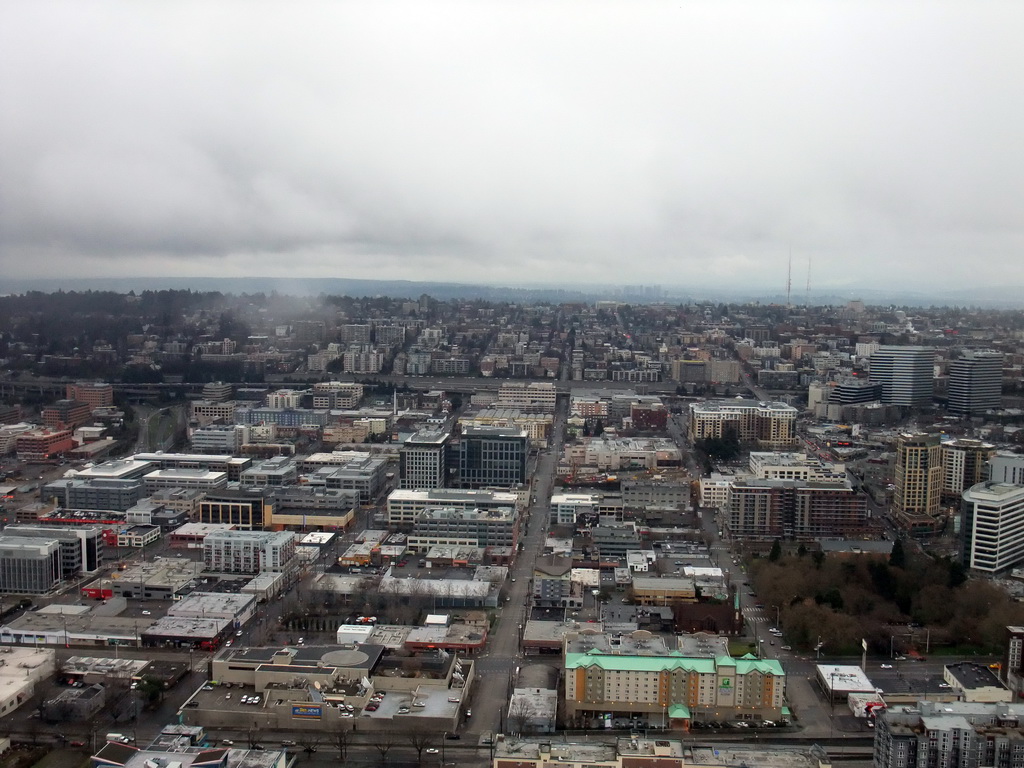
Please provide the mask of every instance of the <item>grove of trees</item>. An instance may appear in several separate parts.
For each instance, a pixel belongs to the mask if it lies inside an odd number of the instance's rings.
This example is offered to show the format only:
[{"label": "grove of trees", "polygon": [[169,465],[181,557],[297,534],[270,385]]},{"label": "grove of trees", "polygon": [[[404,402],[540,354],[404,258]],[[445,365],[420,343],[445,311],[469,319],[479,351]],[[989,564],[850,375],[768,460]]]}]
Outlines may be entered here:
[{"label": "grove of trees", "polygon": [[777,606],[786,641],[804,650],[813,648],[820,641],[827,654],[859,653],[862,638],[867,639],[876,654],[892,647],[905,652],[914,649],[924,654],[926,642],[932,649],[954,646],[958,653],[1003,653],[1007,626],[1024,623],[1024,604],[1017,603],[999,587],[985,580],[969,579],[961,563],[915,551],[905,551],[899,542],[888,559],[865,556],[825,556],[802,548],[796,553],[756,559],[751,563],[749,572],[752,585],[771,618]]}]

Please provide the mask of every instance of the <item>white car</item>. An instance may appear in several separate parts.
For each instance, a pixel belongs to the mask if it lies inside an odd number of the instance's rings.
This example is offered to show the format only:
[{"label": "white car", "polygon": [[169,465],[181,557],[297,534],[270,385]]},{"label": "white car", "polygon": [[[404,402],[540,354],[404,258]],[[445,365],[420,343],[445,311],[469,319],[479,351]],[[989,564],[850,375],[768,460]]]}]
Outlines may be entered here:
[{"label": "white car", "polygon": [[880,665],[880,668],[885,669],[892,669],[893,665],[884,663]]}]

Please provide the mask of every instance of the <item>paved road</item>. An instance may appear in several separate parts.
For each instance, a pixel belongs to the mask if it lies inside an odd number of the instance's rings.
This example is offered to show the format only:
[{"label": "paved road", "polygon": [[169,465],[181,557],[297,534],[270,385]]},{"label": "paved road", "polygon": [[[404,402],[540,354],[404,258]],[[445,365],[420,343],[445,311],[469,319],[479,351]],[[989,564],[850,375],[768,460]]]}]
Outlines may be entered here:
[{"label": "paved road", "polygon": [[563,403],[556,414],[550,450],[540,453],[532,482],[536,501],[530,505],[525,534],[522,539],[524,546],[512,569],[513,582],[508,585],[508,599],[492,632],[486,653],[476,659],[478,679],[472,707],[473,716],[467,723],[469,734],[474,737],[486,730],[504,732],[504,718],[514,682],[514,673],[523,660],[520,644],[521,632],[526,620],[531,598],[530,593],[534,565],[543,548],[548,529],[550,502],[556,459],[562,448],[567,405]]}]

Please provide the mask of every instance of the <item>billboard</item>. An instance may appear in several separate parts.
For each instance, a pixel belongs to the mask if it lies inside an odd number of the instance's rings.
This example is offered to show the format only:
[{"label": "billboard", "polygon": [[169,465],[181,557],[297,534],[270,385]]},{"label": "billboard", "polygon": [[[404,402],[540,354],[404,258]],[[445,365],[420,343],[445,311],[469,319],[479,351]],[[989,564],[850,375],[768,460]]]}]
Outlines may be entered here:
[{"label": "billboard", "polygon": [[320,719],[322,716],[322,704],[301,704],[292,706],[292,717],[300,719]]}]

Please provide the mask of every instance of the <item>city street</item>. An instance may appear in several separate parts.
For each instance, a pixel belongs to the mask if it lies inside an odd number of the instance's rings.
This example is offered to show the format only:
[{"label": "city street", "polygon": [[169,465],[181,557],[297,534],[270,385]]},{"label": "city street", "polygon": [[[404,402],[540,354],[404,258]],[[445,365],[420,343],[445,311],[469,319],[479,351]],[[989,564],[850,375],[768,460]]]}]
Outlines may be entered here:
[{"label": "city street", "polygon": [[485,730],[500,732],[504,731],[504,716],[511,693],[515,671],[522,661],[520,645],[521,632],[527,617],[534,564],[543,547],[548,530],[550,499],[556,463],[564,440],[564,428],[567,406],[563,399],[559,405],[555,416],[550,449],[542,451],[538,457],[533,482],[533,491],[536,500],[530,504],[523,543],[523,550],[517,558],[510,575],[516,580],[508,584],[508,599],[490,636],[487,651],[476,660],[478,678],[472,707],[474,716],[467,723],[470,734],[475,737]]}]

